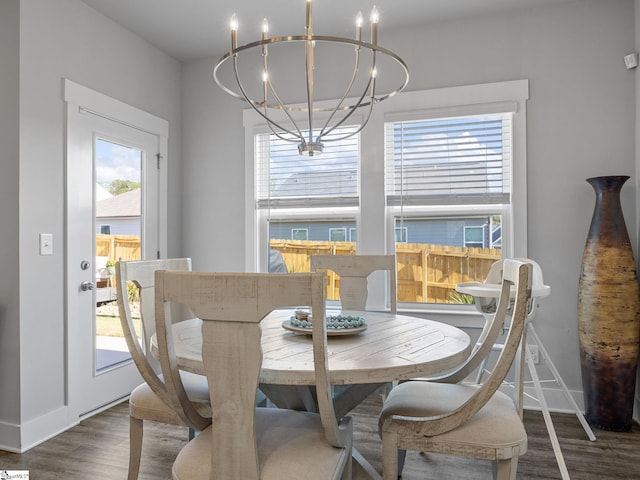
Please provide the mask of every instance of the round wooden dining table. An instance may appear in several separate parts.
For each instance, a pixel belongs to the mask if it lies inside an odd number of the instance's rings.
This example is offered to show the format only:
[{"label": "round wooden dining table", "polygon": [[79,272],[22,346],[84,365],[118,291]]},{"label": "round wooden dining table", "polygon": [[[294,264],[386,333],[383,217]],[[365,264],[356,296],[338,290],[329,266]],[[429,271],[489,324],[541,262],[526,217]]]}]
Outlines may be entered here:
[{"label": "round wooden dining table", "polygon": [[[363,316],[367,328],[359,333],[349,334],[329,330],[328,349],[330,376],[333,385],[346,385],[380,383],[434,375],[455,367],[468,356],[471,342],[469,336],[460,329],[440,322],[410,316],[379,312],[351,312],[327,310],[327,315],[341,314]],[[263,359],[260,381],[265,384],[286,385],[311,385],[315,383],[311,335],[289,331],[282,324],[291,318],[294,310],[275,310],[262,321],[262,341]],[[173,324],[173,337],[176,360],[180,368],[198,374],[204,374],[201,352],[202,340],[200,319],[190,319]],[[152,352],[157,351],[157,343],[154,336],[151,341]]]}]

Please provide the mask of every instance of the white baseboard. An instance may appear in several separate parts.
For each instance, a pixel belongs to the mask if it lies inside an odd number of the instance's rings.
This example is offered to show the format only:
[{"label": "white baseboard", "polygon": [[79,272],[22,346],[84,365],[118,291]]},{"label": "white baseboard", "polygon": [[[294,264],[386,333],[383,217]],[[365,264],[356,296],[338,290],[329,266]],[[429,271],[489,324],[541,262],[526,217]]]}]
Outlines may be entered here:
[{"label": "white baseboard", "polygon": [[15,453],[22,453],[80,423],[78,419],[73,420],[69,418],[69,408],[65,406],[26,422],[21,425],[10,424],[0,422],[0,449]]},{"label": "white baseboard", "polygon": [[0,450],[3,450],[14,453],[20,453],[20,426],[18,425],[5,422],[0,422]]}]

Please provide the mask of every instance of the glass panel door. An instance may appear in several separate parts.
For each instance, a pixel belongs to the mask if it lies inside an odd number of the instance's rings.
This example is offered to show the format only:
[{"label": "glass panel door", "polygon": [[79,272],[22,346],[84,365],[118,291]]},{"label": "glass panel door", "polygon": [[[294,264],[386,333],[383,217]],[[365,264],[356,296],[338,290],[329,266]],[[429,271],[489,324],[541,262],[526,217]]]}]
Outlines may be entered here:
[{"label": "glass panel door", "polygon": [[165,140],[154,131],[165,133],[167,122],[75,84],[66,94],[76,94],[80,101],[96,104],[91,108],[84,108],[67,99],[66,226],[67,342],[68,394],[71,415],[81,417],[90,415],[127,396],[142,380],[128,353],[117,313],[115,279],[111,264],[119,260],[148,259],[158,258],[166,240],[165,231],[162,227],[166,187],[157,158]]},{"label": "glass panel door", "polygon": [[[115,261],[141,260],[142,226],[142,165],[143,151],[138,148],[117,143],[98,137],[95,141],[95,173],[96,177],[94,199],[96,246],[95,266],[96,276],[95,354],[96,358],[96,371],[101,372],[131,359],[122,330],[117,307],[115,277]],[[133,297],[136,291],[132,287],[129,299],[134,320],[139,325],[139,300]]]}]

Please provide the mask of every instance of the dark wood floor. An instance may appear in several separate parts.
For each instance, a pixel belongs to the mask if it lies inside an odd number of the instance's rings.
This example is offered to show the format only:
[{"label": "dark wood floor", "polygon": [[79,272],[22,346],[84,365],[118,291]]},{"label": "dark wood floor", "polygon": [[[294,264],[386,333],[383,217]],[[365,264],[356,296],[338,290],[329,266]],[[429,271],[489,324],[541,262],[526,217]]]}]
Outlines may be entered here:
[{"label": "dark wood floor", "polygon": [[[77,426],[23,454],[14,454],[0,451],[0,470],[29,470],[31,480],[113,480],[126,478],[128,449],[128,411],[126,402],[100,414],[85,420]],[[613,433],[596,430],[597,441],[591,443],[574,415],[554,414],[553,418],[570,474],[573,480],[640,479],[640,427],[635,426],[631,433]],[[140,480],[152,480],[169,479],[172,460],[178,450],[186,443],[187,430],[147,422]],[[455,458],[428,456],[409,451],[403,480],[432,479],[436,480],[491,479],[491,467],[489,463]],[[539,412],[526,411],[525,423],[529,438],[529,450],[520,460],[518,474],[519,479],[561,479],[542,416]],[[378,471],[381,465],[380,442],[377,432],[377,416],[381,404],[380,395],[374,395],[351,414],[355,423],[355,445]]]}]

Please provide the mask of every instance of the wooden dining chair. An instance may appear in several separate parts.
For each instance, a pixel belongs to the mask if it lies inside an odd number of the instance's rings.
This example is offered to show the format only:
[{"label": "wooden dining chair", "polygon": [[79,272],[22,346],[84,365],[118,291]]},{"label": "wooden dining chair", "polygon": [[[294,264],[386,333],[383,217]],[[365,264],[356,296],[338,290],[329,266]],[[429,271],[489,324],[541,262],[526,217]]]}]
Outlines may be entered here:
[{"label": "wooden dining chair", "polygon": [[[355,310],[362,311],[366,310],[369,296],[369,278],[373,272],[382,271],[387,271],[389,278],[389,300],[384,302],[389,306],[390,313],[397,313],[397,304],[396,255],[311,255],[311,272],[329,270],[340,276],[340,307],[344,310]],[[393,383],[372,383],[355,386],[339,387],[334,388],[334,399],[346,395],[363,400],[377,390],[384,389],[385,395],[391,388]],[[328,274],[327,278],[332,283],[334,277]]]},{"label": "wooden dining chair", "polygon": [[[532,268],[531,264],[513,260],[505,260],[503,267],[503,278],[497,308],[485,341],[465,363],[449,375],[427,381],[410,381],[400,384],[390,392],[383,406],[379,421],[379,429],[383,445],[383,480],[395,480],[400,472],[398,461],[398,451],[407,450],[493,460],[495,477],[500,480],[515,479],[518,459],[527,450],[527,436],[522,421],[520,407],[514,399],[498,390],[511,367],[523,336],[528,304],[530,299]],[[493,370],[482,385],[461,383],[477,366],[479,356],[489,354],[495,342],[495,333],[501,330],[510,307],[510,289],[515,286],[515,302],[513,306],[506,341]]]},{"label": "wooden dining chair", "polygon": [[[131,393],[129,400],[130,430],[130,446],[128,480],[137,480],[140,466],[143,438],[143,420],[151,421],[180,426],[186,426],[174,409],[166,391],[166,386],[160,374],[160,363],[149,352],[150,337],[155,334],[155,271],[159,269],[167,269],[185,271],[191,271],[191,260],[186,258],[142,261],[116,262],[117,301],[123,332],[134,363],[145,382],[134,389]],[[210,418],[209,390],[205,377],[184,372],[181,377],[184,387],[204,418]],[[140,303],[141,331],[136,331],[128,299],[129,287],[138,290]],[[193,436],[193,430],[189,430],[189,437]]]},{"label": "wooden dining chair", "polygon": [[397,299],[396,260],[395,255],[311,255],[310,260],[310,271],[330,270],[340,276],[340,285],[339,289],[341,308],[345,310],[357,310],[362,311],[366,310],[368,295],[368,278],[373,272],[383,270],[388,272],[389,278],[390,308],[391,313],[397,313]]},{"label": "wooden dining chair", "polygon": [[349,416],[337,421],[331,400],[328,366],[326,323],[314,320],[312,331],[316,388],[319,413],[273,408],[256,407],[256,396],[262,363],[261,322],[273,309],[286,306],[309,305],[314,318],[325,318],[325,276],[317,273],[274,274],[169,272],[157,271],[156,276],[156,312],[158,349],[163,372],[171,397],[183,420],[196,426],[203,420],[188,399],[179,382],[179,372],[173,351],[169,305],[175,303],[184,305],[202,320],[202,358],[209,384],[217,387],[209,391],[213,414],[212,423],[180,451],[173,466],[173,480],[282,480],[351,478],[352,426]]},{"label": "wooden dining chair", "polygon": [[[396,261],[395,255],[310,255],[310,271],[321,271],[328,270],[338,275],[340,284],[339,289],[341,308],[345,310],[366,311],[368,296],[368,280],[372,273],[378,271],[388,271],[390,306],[389,311],[395,314],[397,310],[397,284]],[[342,387],[338,386],[334,388],[334,399],[347,395],[355,399],[344,403],[354,404],[356,398],[363,400],[377,390],[383,389],[385,395],[392,387],[393,383],[373,383],[354,386]],[[332,275],[327,275],[328,280],[333,283]]]}]

